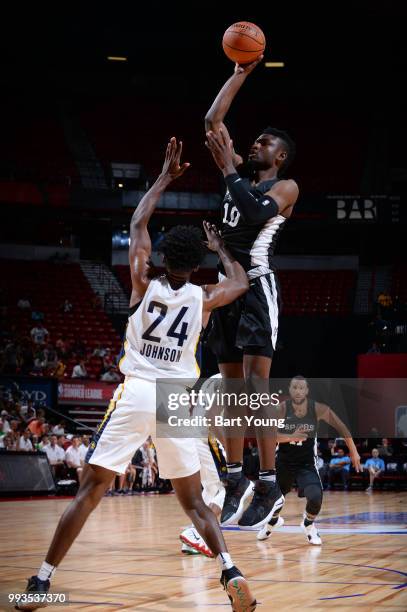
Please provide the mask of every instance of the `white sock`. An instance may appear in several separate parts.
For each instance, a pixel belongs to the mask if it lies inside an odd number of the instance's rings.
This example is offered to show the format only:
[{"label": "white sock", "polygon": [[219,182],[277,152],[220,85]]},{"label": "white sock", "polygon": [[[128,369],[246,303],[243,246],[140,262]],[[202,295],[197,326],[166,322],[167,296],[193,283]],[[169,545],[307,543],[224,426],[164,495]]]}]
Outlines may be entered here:
[{"label": "white sock", "polygon": [[225,570],[231,569],[234,565],[234,563],[232,562],[230,554],[225,552],[222,552],[218,554],[217,559],[218,562],[222,571]]},{"label": "white sock", "polygon": [[42,564],[40,569],[38,573],[38,578],[43,581],[47,580],[51,580],[54,575],[56,570],[56,566],[50,565],[45,560]]}]

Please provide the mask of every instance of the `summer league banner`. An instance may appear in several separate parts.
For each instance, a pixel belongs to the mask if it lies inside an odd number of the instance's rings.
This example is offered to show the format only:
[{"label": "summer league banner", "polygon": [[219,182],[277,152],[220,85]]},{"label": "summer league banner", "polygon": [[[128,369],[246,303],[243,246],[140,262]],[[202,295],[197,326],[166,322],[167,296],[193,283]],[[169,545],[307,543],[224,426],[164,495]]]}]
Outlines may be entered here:
[{"label": "summer league banner", "polygon": [[[255,437],[255,432],[264,436],[286,435],[299,436],[299,440],[309,437],[329,438],[348,437],[345,432],[356,438],[379,439],[383,437],[407,439],[407,378],[366,379],[310,378],[255,380],[248,383],[241,379],[224,379],[212,377],[207,379],[156,379],[156,436],[162,438],[207,437],[209,429],[215,436],[217,431],[224,437]],[[338,418],[342,424],[338,431]]]}]

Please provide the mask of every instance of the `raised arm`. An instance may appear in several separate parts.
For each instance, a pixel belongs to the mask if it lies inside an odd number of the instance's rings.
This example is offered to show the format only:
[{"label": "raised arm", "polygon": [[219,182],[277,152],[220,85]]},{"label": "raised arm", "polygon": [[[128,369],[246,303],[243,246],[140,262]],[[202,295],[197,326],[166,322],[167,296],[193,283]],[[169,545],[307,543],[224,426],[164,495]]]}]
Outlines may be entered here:
[{"label": "raised arm", "polygon": [[353,440],[351,433],[345,424],[335,413],[330,407],[325,404],[320,403],[316,403],[315,406],[318,419],[323,420],[336,430],[344,439],[348,448],[349,448],[351,461],[354,467],[357,472],[361,471],[360,457]]},{"label": "raised arm", "polygon": [[225,247],[222,239],[216,227],[216,226],[204,221],[204,229],[208,240],[206,244],[210,250],[217,252],[222,263],[225,271],[226,278],[217,284],[207,285],[203,287],[204,294],[203,307],[203,325],[206,326],[211,311],[216,308],[223,306],[232,302],[248,290],[249,286],[247,275],[243,268],[232,256]]},{"label": "raised arm", "polygon": [[[248,76],[263,58],[261,55],[256,61],[245,66],[235,65],[234,74],[228,79],[219,92],[205,117],[205,132],[212,131],[217,131],[221,128],[228,134],[227,128],[224,123],[224,119],[229,109],[234,98]],[[233,149],[233,161],[236,166],[242,163],[243,159]]]},{"label": "raised arm", "polygon": [[261,224],[278,214],[286,216],[290,216],[293,207],[297,200],[299,193],[298,187],[295,181],[291,179],[278,181],[269,191],[264,194],[259,192],[258,195],[251,193],[237,173],[233,160],[233,146],[229,136],[222,127],[217,133],[210,130],[207,134],[207,145],[224,176],[226,185],[235,205],[238,209],[244,221],[249,224]]},{"label": "raised arm", "polygon": [[191,164],[187,163],[179,164],[182,151],[182,142],[177,143],[174,137],[168,142],[162,172],[147,193],[143,196],[132,217],[130,225],[130,236],[129,259],[132,283],[132,292],[130,306],[132,306],[140,301],[144,295],[149,284],[148,275],[148,264],[151,254],[151,242],[147,227],[149,221],[163,192],[172,181],[182,175]]}]

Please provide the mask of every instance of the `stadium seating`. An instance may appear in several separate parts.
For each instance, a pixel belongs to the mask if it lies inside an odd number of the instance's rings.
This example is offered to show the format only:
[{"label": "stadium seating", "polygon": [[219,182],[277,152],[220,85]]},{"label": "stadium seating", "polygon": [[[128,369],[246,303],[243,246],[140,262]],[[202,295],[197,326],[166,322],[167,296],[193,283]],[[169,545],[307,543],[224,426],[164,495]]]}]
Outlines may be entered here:
[{"label": "stadium seating", "polygon": [[[323,314],[339,316],[345,316],[352,313],[354,291],[356,283],[356,275],[354,271],[344,270],[315,271],[309,270],[280,270],[277,274],[281,287],[283,306],[283,315],[319,315]],[[217,282],[216,270],[202,268],[193,276],[192,281],[198,284]],[[125,291],[130,295],[131,281],[128,266],[115,266],[114,269]]]},{"label": "stadium seating", "polygon": [[[78,340],[85,345],[86,350],[93,350],[98,344],[111,348],[114,355],[120,351],[121,341],[105,312],[92,308],[92,301],[95,295],[78,264],[57,264],[41,261],[36,262],[8,260],[0,260],[0,272],[7,291],[6,297],[9,320],[15,325],[20,335],[28,335],[35,324],[31,317],[31,310],[19,310],[17,303],[20,298],[27,297],[31,304],[32,310],[44,313],[44,326],[50,334],[50,340],[53,344],[59,338],[63,337],[69,340]],[[86,365],[91,378],[97,378],[101,370],[101,359],[91,357]],[[66,298],[73,304],[73,311],[65,314],[60,306]],[[67,362],[66,376],[69,376],[77,360],[72,359]]]}]

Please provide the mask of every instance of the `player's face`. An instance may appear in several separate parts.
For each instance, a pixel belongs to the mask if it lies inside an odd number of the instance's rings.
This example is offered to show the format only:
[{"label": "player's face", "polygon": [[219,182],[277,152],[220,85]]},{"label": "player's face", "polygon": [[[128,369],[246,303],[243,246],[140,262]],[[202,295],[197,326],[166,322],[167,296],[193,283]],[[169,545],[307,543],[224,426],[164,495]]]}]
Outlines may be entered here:
[{"label": "player's face", "polygon": [[279,138],[269,134],[261,134],[256,140],[251,147],[249,155],[249,161],[258,169],[267,169],[273,166],[277,157],[284,153]]},{"label": "player's face", "polygon": [[299,404],[303,402],[306,398],[308,394],[308,383],[304,380],[294,380],[290,382],[289,393],[291,398],[294,402]]}]

